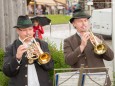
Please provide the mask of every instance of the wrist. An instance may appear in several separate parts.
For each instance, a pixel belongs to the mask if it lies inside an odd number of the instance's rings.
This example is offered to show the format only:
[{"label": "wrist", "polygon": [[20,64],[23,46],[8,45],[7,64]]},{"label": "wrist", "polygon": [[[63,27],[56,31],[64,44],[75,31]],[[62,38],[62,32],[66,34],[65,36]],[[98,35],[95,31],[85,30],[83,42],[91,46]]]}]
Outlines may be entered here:
[{"label": "wrist", "polygon": [[20,61],[22,59],[16,58],[16,60]]},{"label": "wrist", "polygon": [[85,47],[86,46],[80,45],[80,49],[81,53],[82,53]]},{"label": "wrist", "polygon": [[19,62],[21,59],[18,54],[16,54],[16,58]]}]

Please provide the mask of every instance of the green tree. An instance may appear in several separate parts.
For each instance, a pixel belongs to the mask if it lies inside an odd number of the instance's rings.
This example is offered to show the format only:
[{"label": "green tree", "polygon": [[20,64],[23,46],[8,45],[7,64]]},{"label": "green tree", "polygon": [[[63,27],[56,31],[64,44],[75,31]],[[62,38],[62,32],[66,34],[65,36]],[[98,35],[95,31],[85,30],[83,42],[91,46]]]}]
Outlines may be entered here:
[{"label": "green tree", "polygon": [[2,71],[3,63],[4,52],[3,49],[0,49],[0,86],[8,86],[8,77],[5,76]]},{"label": "green tree", "polygon": [[[64,55],[62,47],[62,41],[60,44],[60,49],[57,49],[57,47],[55,43],[51,42],[48,41],[49,45],[49,48],[52,59],[53,57],[54,63],[54,69],[63,68],[67,68],[71,66],[68,66],[66,63],[65,65]],[[50,71],[50,76],[53,81],[54,79],[54,70]]]}]

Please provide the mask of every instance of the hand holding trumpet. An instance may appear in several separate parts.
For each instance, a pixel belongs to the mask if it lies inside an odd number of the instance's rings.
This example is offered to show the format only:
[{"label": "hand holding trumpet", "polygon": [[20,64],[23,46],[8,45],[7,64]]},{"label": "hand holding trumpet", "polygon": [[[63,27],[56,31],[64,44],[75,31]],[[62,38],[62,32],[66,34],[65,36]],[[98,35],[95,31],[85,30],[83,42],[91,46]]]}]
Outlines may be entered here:
[{"label": "hand holding trumpet", "polygon": [[[51,58],[50,54],[46,52],[43,52],[41,48],[39,43],[36,41],[34,37],[28,37],[30,36],[26,37],[23,41],[23,45],[20,45],[17,50],[16,58],[20,60],[21,60],[23,53],[26,52],[27,53],[26,56],[28,60],[28,63],[31,64],[35,61],[33,60],[37,60],[39,64],[45,64],[49,62]],[[31,41],[29,43],[25,43],[25,40],[29,38],[31,38]]]},{"label": "hand holding trumpet", "polygon": [[82,53],[87,44],[87,42],[90,38],[90,33],[88,32],[84,32],[86,33],[81,34],[81,42],[80,49]]},{"label": "hand holding trumpet", "polygon": [[[28,37],[27,37],[23,40],[23,44],[18,47],[17,50],[16,58],[19,60],[23,59],[22,58],[23,53],[28,51],[28,50],[32,42],[30,40],[27,44],[25,41]],[[30,49],[31,53],[32,51],[34,55],[38,55],[40,53],[36,46],[35,47],[35,43],[32,49]],[[37,41],[37,45],[40,46],[40,45]],[[29,53],[30,52],[28,52],[28,53]]]},{"label": "hand holding trumpet", "polygon": [[94,47],[94,52],[99,55],[104,54],[105,53],[107,49],[105,45],[102,41],[103,40],[101,40],[92,33],[90,29],[89,32],[87,32],[82,35],[81,36],[81,40],[82,38],[81,42],[80,49],[82,53],[85,48],[87,44],[87,42],[89,39]]},{"label": "hand holding trumpet", "polygon": [[17,50],[16,58],[19,60],[23,59],[22,58],[23,53],[26,52],[27,49],[25,45],[20,45]]}]

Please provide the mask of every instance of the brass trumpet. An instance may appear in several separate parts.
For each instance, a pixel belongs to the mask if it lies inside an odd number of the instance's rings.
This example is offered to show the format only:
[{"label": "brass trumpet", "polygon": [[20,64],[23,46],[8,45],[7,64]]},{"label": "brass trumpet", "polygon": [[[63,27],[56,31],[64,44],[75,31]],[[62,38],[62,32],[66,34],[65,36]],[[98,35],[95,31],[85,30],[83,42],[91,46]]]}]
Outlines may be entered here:
[{"label": "brass trumpet", "polygon": [[[40,46],[39,47],[34,37],[32,37],[32,41],[30,43],[27,48],[27,52],[26,56],[28,59],[28,63],[31,64],[35,61],[33,60],[37,60],[39,64],[45,64],[49,62],[51,58],[50,54],[46,52],[43,52]],[[37,47],[38,52],[35,54],[34,52],[36,49]],[[27,39],[31,37],[28,37],[24,39],[23,42]]]},{"label": "brass trumpet", "polygon": [[103,42],[102,41],[100,42],[97,41],[92,31],[90,29],[89,31],[92,38],[93,36],[93,38],[95,42],[96,43],[92,43],[92,41],[90,40],[94,47],[94,52],[99,55],[104,54],[106,52],[107,48]]}]

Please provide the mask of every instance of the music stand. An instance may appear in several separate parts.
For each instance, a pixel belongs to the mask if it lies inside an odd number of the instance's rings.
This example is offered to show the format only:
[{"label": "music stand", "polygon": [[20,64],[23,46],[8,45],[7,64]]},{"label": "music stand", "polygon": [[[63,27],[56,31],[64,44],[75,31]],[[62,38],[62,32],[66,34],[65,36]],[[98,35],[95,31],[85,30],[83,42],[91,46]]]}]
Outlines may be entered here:
[{"label": "music stand", "polygon": [[[68,68],[58,69],[54,69],[54,86],[89,86],[89,84],[92,86],[97,86],[98,83],[98,86],[104,86],[104,84],[108,84],[105,82],[107,82],[108,74],[108,72],[103,72],[89,73],[85,73],[84,70],[93,70],[97,69],[95,70],[100,69],[109,69],[104,67],[92,68],[84,68],[84,64],[83,66],[82,64],[80,68]],[[70,71],[68,72],[60,72],[62,73],[58,72],[56,74],[56,71]]]}]

